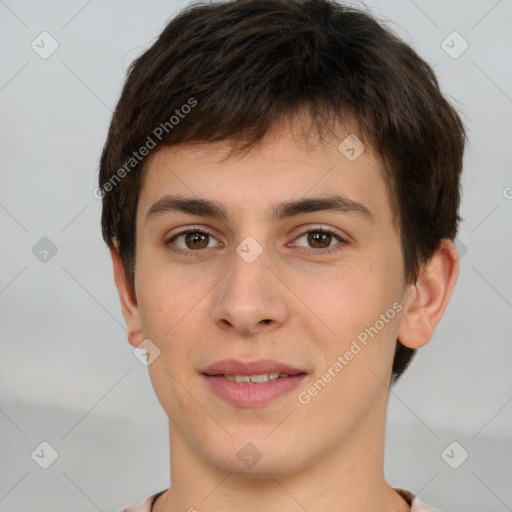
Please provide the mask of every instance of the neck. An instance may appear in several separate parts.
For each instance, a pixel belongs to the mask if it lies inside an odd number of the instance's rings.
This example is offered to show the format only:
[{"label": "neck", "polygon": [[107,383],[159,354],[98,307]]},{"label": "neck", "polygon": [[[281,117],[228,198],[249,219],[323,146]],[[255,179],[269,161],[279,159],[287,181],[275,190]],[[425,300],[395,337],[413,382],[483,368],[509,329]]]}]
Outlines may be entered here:
[{"label": "neck", "polygon": [[199,511],[204,512],[217,512],[221,510],[236,510],[240,512],[294,512],[301,509],[311,512],[322,512],[326,510],[341,512],[373,510],[384,512],[409,512],[410,506],[386,482],[383,472],[383,459],[385,410],[377,423],[368,421],[366,425],[359,425],[349,439],[340,439],[336,449],[318,455],[317,459],[299,469],[293,469],[285,473],[268,472],[257,474],[245,474],[227,471],[207,462],[185,443],[182,437],[169,426],[172,476],[172,485],[155,503],[153,512]]}]

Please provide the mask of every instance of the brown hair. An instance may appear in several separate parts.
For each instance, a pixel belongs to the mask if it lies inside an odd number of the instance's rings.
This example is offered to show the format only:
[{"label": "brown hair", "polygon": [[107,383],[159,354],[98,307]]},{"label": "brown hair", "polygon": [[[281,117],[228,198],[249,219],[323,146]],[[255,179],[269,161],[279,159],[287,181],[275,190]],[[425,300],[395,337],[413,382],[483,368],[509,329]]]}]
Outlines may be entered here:
[{"label": "brown hair", "polygon": [[[134,286],[135,250],[135,221],[142,173],[148,154],[162,146],[196,142],[239,141],[242,149],[249,149],[259,142],[276,123],[305,110],[320,134],[351,117],[357,124],[359,137],[377,152],[382,161],[395,219],[400,230],[406,281],[416,283],[421,266],[434,254],[443,238],[455,239],[459,219],[460,179],[465,141],[464,127],[456,111],[442,94],[432,69],[415,51],[367,13],[330,0],[230,0],[217,3],[200,2],[189,6],[169,22],[154,44],[131,64],[121,96],[115,110],[101,157],[98,194],[103,200],[102,227],[104,241],[111,247],[117,242],[129,283]],[[397,381],[415,353],[397,341],[392,380]]]}]

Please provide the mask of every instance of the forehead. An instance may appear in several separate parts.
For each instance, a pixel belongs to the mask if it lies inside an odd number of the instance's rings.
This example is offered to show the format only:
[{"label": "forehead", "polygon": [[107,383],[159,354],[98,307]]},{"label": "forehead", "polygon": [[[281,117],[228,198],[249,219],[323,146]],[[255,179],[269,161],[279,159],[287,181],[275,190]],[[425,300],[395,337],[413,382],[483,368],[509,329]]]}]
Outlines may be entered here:
[{"label": "forehead", "polygon": [[158,149],[147,163],[144,171],[139,198],[138,218],[147,216],[151,209],[155,210],[155,204],[170,195],[183,198],[210,199],[219,217],[240,217],[244,215],[257,215],[269,221],[275,219],[282,203],[302,199],[341,196],[361,210],[366,210],[374,216],[386,217],[390,215],[389,199],[379,158],[368,145],[364,145],[358,137],[347,129],[340,129],[328,138],[318,139],[306,138],[299,133],[281,126],[268,133],[260,144],[243,153],[232,153],[233,142],[225,141],[210,143],[182,144]]}]

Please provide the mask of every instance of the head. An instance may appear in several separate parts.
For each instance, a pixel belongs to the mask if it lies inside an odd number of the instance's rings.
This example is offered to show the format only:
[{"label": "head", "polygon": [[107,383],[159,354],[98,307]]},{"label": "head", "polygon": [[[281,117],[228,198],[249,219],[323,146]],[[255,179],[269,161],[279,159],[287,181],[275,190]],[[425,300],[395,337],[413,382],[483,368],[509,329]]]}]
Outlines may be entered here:
[{"label": "head", "polygon": [[[323,373],[336,362],[335,353],[357,352],[358,364],[347,365],[339,375],[355,384],[366,382],[357,372],[371,367],[385,381],[396,381],[407,367],[416,349],[429,341],[433,327],[440,320],[456,278],[457,265],[453,245],[459,219],[460,181],[465,136],[460,117],[442,94],[432,69],[407,45],[367,14],[328,0],[239,0],[191,5],[170,21],[155,43],[132,63],[112,120],[100,163],[99,193],[103,202],[102,225],[104,239],[111,249],[123,308],[133,346],[149,337],[162,354],[150,368],[155,388],[172,378],[173,357],[198,368],[230,354],[266,354],[284,358],[292,350],[295,363],[312,361],[306,370]],[[268,222],[267,213],[275,203],[340,194],[352,200],[338,225],[333,214],[322,218],[322,225],[338,226],[337,236],[345,242],[344,255],[330,256],[321,262],[313,256],[293,256],[280,250],[299,231],[287,217]],[[192,223],[213,236],[201,258],[188,258],[164,249],[178,226]],[[205,205],[188,203],[189,218],[172,211],[147,213],[164,194],[208,199],[225,207],[227,219],[198,217]],[[250,235],[263,251],[252,263],[243,260],[235,248]],[[333,383],[317,398],[318,408],[335,399],[337,385]],[[169,414],[180,400],[158,396]],[[345,150],[355,143],[362,153],[355,159]],[[371,343],[361,347],[364,328]],[[305,334],[308,341],[294,345],[294,340]],[[360,340],[361,356],[351,342]],[[379,394],[369,389],[366,400]],[[316,207],[309,206],[312,223]],[[198,330],[187,322],[195,318]],[[249,425],[243,432],[254,434]]]}]

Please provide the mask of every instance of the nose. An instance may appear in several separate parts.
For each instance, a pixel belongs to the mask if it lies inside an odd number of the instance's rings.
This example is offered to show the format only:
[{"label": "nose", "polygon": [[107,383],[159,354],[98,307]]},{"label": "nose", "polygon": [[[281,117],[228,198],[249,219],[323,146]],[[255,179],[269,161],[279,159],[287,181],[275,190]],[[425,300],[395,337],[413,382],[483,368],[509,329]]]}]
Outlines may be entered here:
[{"label": "nose", "polygon": [[286,288],[276,276],[279,272],[264,250],[262,254],[252,262],[248,262],[235,251],[232,256],[230,270],[215,289],[217,293],[212,311],[212,322],[222,329],[243,336],[249,336],[264,332],[268,332],[281,326],[288,320],[289,310],[286,300]]}]

